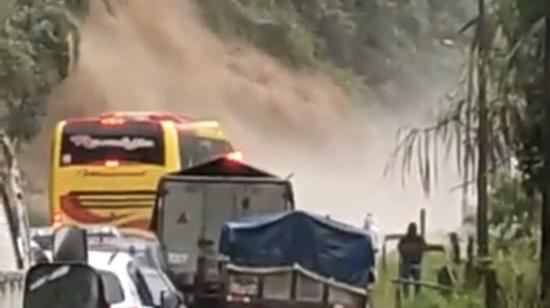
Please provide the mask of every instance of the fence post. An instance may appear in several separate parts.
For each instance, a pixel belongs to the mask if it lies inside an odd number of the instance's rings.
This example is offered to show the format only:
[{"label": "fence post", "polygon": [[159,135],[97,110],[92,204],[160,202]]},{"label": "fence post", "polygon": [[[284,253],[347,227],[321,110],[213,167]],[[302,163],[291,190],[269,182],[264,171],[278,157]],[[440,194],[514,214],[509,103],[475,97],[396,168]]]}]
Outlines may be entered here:
[{"label": "fence post", "polygon": [[401,300],[402,300],[401,293],[401,285],[399,284],[395,284],[395,291],[394,295],[395,299],[395,308],[401,308],[402,305]]},{"label": "fence post", "polygon": [[497,308],[498,306],[497,282],[497,278],[495,270],[491,268],[486,268],[485,271],[485,280],[486,278],[485,287],[487,308]]},{"label": "fence post", "polygon": [[382,254],[381,258],[382,264],[382,269],[383,273],[386,273],[387,271],[387,251],[386,242],[385,239],[382,248]]},{"label": "fence post", "polygon": [[420,232],[422,237],[425,238],[426,234],[426,211],[424,208],[420,210]]}]

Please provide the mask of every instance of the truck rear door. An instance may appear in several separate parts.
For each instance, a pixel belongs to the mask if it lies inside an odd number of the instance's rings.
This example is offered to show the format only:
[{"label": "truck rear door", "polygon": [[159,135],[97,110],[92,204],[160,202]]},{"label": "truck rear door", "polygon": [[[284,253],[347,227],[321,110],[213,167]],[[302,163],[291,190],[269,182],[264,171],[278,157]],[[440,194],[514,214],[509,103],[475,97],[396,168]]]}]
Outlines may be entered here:
[{"label": "truck rear door", "polygon": [[172,181],[168,181],[164,183],[164,194],[161,201],[162,206],[162,210],[160,239],[166,248],[167,258],[171,270],[180,273],[188,273],[196,271],[196,262],[199,252],[197,244],[202,232],[203,222],[203,205],[205,198],[205,186],[199,183]]},{"label": "truck rear door", "polygon": [[196,261],[201,251],[198,243],[205,242],[215,252],[218,247],[218,240],[222,227],[225,222],[243,217],[260,215],[284,211],[290,207],[288,186],[280,182],[213,181],[183,180],[170,180],[164,182],[163,190],[164,194],[161,201],[161,209],[160,238],[167,251],[167,258],[172,270],[181,273],[194,273],[197,269]]},{"label": "truck rear door", "polygon": [[237,215],[235,210],[237,206],[236,191],[240,187],[232,183],[205,183],[204,186],[205,191],[204,208],[205,215],[202,235],[204,239],[212,243],[214,249],[217,251],[218,243],[218,238],[221,232],[221,228],[226,221],[234,219]]},{"label": "truck rear door", "polygon": [[235,214],[236,218],[250,216],[254,216],[281,212],[290,208],[290,200],[288,200],[288,195],[287,186],[282,183],[251,183],[240,187],[236,190],[237,196],[237,210]]}]

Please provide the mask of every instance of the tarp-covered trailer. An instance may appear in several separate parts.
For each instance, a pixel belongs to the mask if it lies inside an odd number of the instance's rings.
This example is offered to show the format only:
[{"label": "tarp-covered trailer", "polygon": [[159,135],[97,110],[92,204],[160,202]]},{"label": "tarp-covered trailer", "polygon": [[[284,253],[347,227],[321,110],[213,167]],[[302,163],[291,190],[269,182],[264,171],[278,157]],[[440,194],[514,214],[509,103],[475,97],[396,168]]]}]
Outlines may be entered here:
[{"label": "tarp-covered trailer", "polygon": [[219,300],[221,287],[217,247],[219,236],[224,223],[236,219],[286,211],[294,208],[293,190],[290,182],[251,166],[235,160],[221,158],[192,168],[164,176],[159,183],[157,198],[152,217],[151,230],[157,235],[165,252],[170,276],[178,287],[192,298],[194,303],[198,303],[205,299]]},{"label": "tarp-covered trailer", "polygon": [[220,252],[226,259],[223,266],[224,286],[224,300],[227,307],[251,307],[260,308],[283,307],[327,307],[364,308],[368,302],[367,286],[372,282],[372,273],[375,265],[374,250],[369,236],[362,230],[316,215],[300,211],[289,212],[226,223],[220,236]]}]

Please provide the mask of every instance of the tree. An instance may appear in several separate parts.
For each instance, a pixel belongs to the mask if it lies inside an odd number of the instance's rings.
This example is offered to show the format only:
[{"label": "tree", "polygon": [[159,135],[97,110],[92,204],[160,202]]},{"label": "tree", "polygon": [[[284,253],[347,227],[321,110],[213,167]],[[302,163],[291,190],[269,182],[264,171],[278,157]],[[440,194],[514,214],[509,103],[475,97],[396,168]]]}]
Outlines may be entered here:
[{"label": "tree", "polygon": [[15,3],[9,16],[0,27],[0,101],[2,108],[1,123],[12,138],[27,140],[36,134],[38,130],[38,120],[45,111],[45,103],[48,96],[54,87],[68,76],[70,70],[78,56],[78,43],[79,37],[77,21],[71,11],[66,8],[64,1],[20,1]]},{"label": "tree", "polygon": [[[550,66],[548,55],[545,57],[541,24],[545,2],[541,0],[489,0],[487,18],[476,17],[477,21],[469,24],[478,26],[470,50],[466,77],[451,102],[449,109],[433,127],[410,129],[400,143],[394,155],[405,171],[410,170],[412,156],[418,156],[418,168],[420,176],[428,193],[437,172],[437,141],[441,140],[455,150],[459,169],[465,174],[473,174],[472,169],[477,167],[478,207],[478,235],[480,256],[486,255],[488,242],[485,237],[486,219],[486,177],[508,165],[513,157],[518,160],[524,186],[535,201],[534,191],[543,195],[544,208],[550,210],[550,167],[550,147],[543,147],[550,138],[550,95],[545,99],[544,93],[548,93],[549,83],[544,81],[542,68]],[[543,286],[550,284],[550,251],[542,255]],[[543,236],[543,242],[547,242],[550,249],[550,225],[545,225],[547,236]],[[464,182],[467,186],[473,179],[464,178]],[[481,17],[485,8],[480,1]],[[550,211],[544,217],[550,222]]]},{"label": "tree", "polygon": [[543,168],[543,188],[542,192],[543,198],[542,233],[541,272],[542,272],[541,287],[542,307],[546,308],[550,308],[550,291],[547,290],[550,285],[550,5],[546,5],[545,10],[545,24],[544,47],[544,76],[542,85],[544,96],[544,103],[543,138],[542,142],[544,151],[543,159],[544,163]]},{"label": "tree", "polygon": [[[80,38],[79,25],[81,20],[86,17],[90,10],[91,0],[13,0],[10,11],[5,20],[1,21],[0,28],[0,123],[2,127],[11,137],[21,141],[28,140],[36,135],[39,130],[40,119],[46,112],[46,101],[52,90],[60,83],[67,78],[78,59]],[[114,14],[115,3],[125,3],[125,0],[102,0],[109,12]]]}]

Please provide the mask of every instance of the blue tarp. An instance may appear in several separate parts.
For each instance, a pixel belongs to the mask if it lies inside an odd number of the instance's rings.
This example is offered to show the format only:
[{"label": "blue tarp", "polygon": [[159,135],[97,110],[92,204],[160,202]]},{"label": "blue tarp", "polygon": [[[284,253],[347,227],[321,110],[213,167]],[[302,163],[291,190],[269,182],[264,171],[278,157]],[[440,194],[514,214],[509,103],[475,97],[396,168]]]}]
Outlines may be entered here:
[{"label": "blue tarp", "polygon": [[370,270],[374,265],[374,254],[370,237],[362,230],[319,216],[301,211],[294,211],[277,214],[245,219],[238,221],[226,223],[221,231],[219,252],[230,258],[231,262],[236,265],[252,267],[267,267],[290,266],[298,264],[304,268],[327,278],[332,278],[339,282],[362,288],[367,285]]}]

